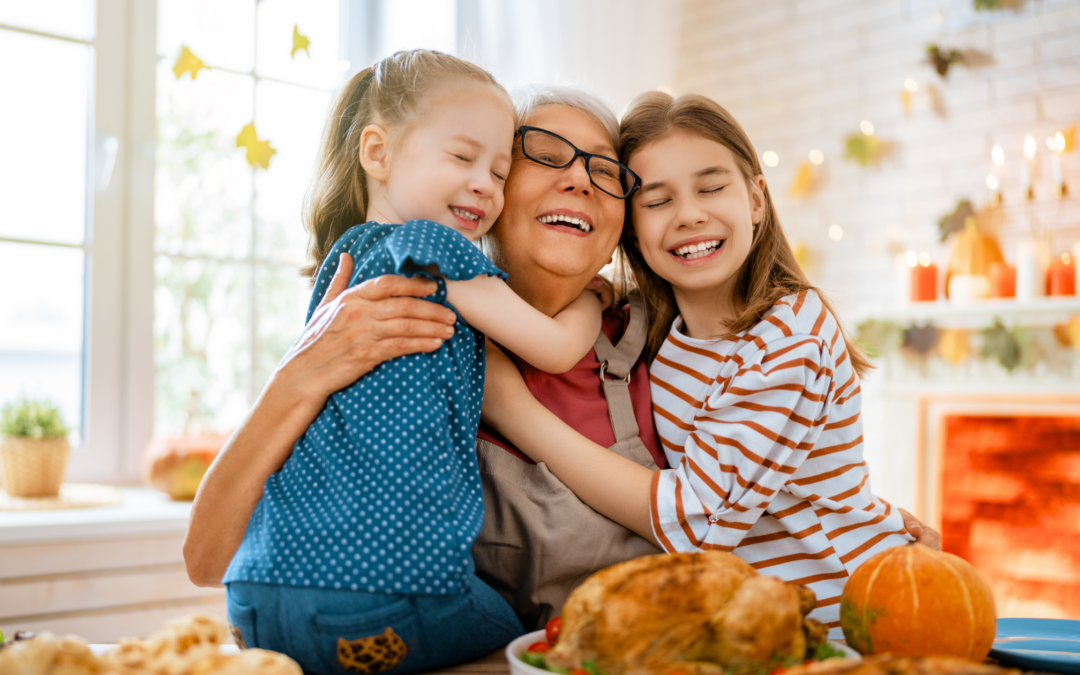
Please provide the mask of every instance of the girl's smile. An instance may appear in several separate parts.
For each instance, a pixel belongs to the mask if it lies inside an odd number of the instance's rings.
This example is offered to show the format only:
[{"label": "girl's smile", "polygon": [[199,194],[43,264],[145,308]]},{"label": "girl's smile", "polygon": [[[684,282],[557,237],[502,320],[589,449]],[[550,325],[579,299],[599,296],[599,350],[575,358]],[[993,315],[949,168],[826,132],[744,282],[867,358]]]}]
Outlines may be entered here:
[{"label": "girl's smile", "polygon": [[677,244],[670,249],[669,253],[682,263],[689,264],[698,264],[721,253],[726,239],[704,236],[698,236]]}]

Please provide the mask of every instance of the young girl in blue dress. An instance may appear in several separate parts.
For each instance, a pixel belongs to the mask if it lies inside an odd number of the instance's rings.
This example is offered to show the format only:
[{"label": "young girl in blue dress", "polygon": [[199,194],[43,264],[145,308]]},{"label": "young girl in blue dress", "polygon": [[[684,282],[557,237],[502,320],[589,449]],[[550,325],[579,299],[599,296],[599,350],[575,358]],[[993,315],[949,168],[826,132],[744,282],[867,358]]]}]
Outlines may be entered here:
[{"label": "young girl in blue dress", "polygon": [[407,355],[388,361],[334,395],[298,442],[284,466],[270,477],[225,577],[229,618],[243,644],[285,652],[312,673],[404,673],[427,670],[481,656],[524,632],[508,603],[475,576],[471,547],[483,523],[482,491],[474,447],[484,385],[485,333],[540,369],[558,373],[569,369],[589,351],[600,328],[600,304],[588,291],[552,319],[531,307],[508,288],[505,275],[472,243],[489,229],[503,208],[503,186],[511,164],[515,116],[510,98],[485,70],[445,54],[418,50],[398,53],[353,78],[331,109],[305,214],[318,270],[308,313],[309,322],[346,254],[355,262],[349,286],[383,274],[422,275],[436,280],[439,290],[428,298],[458,312],[454,333],[436,352]]}]

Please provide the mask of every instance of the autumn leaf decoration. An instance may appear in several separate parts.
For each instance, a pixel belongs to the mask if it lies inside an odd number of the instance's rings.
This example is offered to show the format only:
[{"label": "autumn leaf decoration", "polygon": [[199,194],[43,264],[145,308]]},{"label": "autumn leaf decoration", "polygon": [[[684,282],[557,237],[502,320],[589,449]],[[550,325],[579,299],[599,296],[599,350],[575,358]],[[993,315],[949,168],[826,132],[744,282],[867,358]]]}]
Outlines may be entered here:
[{"label": "autumn leaf decoration", "polygon": [[980,353],[983,358],[992,358],[997,360],[1006,370],[1011,371],[1018,367],[1024,359],[1019,330],[1009,330],[999,320],[995,320],[994,326],[981,331],[983,342]]},{"label": "autumn leaf decoration", "polygon": [[798,198],[809,197],[816,191],[818,181],[814,167],[810,162],[804,160],[798,164],[793,180],[788,192],[791,197]]},{"label": "autumn leaf decoration", "polygon": [[953,65],[963,63],[964,58],[963,53],[958,50],[952,49],[944,49],[936,44],[931,44],[926,47],[927,58],[926,62],[934,67],[935,71],[943,78],[947,77],[948,72]]},{"label": "autumn leaf decoration", "polygon": [[299,32],[298,28],[298,24],[294,25],[293,40],[293,45],[291,53],[291,58],[295,59],[295,54],[302,49],[309,58],[310,56],[309,48],[310,44],[310,39]]},{"label": "autumn leaf decoration", "polygon": [[954,210],[944,215],[939,219],[938,224],[939,233],[941,242],[944,242],[954,233],[964,229],[967,218],[975,217],[976,213],[969,199],[963,199],[958,202]]},{"label": "autumn leaf decoration", "polygon": [[885,321],[881,321],[874,319],[869,319],[857,325],[857,333],[856,340],[864,349],[869,358],[876,358],[895,349],[899,342],[900,330],[896,323]]},{"label": "autumn leaf decoration", "polygon": [[901,347],[922,356],[926,355],[936,346],[939,336],[939,332],[937,328],[932,325],[919,326],[913,325],[902,331],[902,338]]},{"label": "autumn leaf decoration", "polygon": [[259,140],[253,122],[244,127],[236,139],[236,147],[246,148],[246,159],[252,167],[268,169],[271,157],[278,152],[265,140]]},{"label": "autumn leaf decoration", "polygon": [[185,72],[190,74],[191,79],[195,80],[200,69],[209,69],[202,60],[195,56],[187,46],[182,46],[180,53],[174,65],[173,70],[174,75],[178,81]]}]

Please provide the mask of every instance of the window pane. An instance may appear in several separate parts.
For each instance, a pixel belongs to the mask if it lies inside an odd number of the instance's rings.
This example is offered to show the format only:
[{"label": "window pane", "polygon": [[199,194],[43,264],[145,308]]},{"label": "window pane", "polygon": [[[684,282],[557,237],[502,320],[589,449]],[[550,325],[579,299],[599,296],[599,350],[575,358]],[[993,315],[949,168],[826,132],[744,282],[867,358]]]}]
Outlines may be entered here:
[{"label": "window pane", "polygon": [[24,393],[33,396],[47,396],[59,403],[66,423],[78,432],[81,425],[82,393],[85,253],[80,249],[20,244],[0,243],[0,288],[8,289],[0,295],[0,403],[7,402]]},{"label": "window pane", "polygon": [[259,392],[284,354],[299,336],[303,328],[311,292],[308,280],[301,277],[296,267],[270,264],[258,266],[256,273],[257,361],[259,366],[254,379],[254,391]]},{"label": "window pane", "polygon": [[311,178],[330,95],[308,89],[260,80],[256,91],[257,127],[279,152],[272,158],[269,170],[256,172],[256,197],[255,206],[257,222],[256,253],[259,258],[279,260],[294,266],[301,266],[306,258],[307,233],[304,228],[301,213],[303,199]]},{"label": "window pane", "polygon": [[204,431],[227,431],[237,425],[247,411],[250,367],[250,267],[245,264],[157,256],[155,263],[156,282],[155,299],[155,435],[165,435]]},{"label": "window pane", "polygon": [[0,70],[0,87],[5,103],[0,106],[0,207],[0,236],[81,244],[84,238],[86,211],[87,113],[91,47],[0,30],[0,63],[10,64]]},{"label": "window pane", "polygon": [[171,64],[163,60],[158,69],[158,124],[157,173],[155,191],[156,247],[158,251],[175,254],[246,258],[249,254],[252,186],[252,171],[245,159],[244,150],[236,147],[236,136],[253,118],[253,83],[250,77],[217,71],[203,71],[195,82],[188,79],[176,80],[171,71]]},{"label": "window pane", "polygon": [[[310,0],[301,4],[291,0],[262,0],[258,8],[257,75],[329,89],[338,85],[341,79],[339,40],[339,3],[335,0]],[[311,42],[306,51],[298,51],[293,55],[293,41],[294,27]]]},{"label": "window pane", "polygon": [[50,0],[46,2],[21,0],[0,0],[0,23],[87,40],[92,39],[94,35],[94,0]]},{"label": "window pane", "polygon": [[[186,46],[208,66],[250,72],[253,66],[255,0],[158,0],[158,53],[166,58],[171,68],[181,50],[181,46]],[[201,71],[197,77],[202,78],[206,71]]]}]

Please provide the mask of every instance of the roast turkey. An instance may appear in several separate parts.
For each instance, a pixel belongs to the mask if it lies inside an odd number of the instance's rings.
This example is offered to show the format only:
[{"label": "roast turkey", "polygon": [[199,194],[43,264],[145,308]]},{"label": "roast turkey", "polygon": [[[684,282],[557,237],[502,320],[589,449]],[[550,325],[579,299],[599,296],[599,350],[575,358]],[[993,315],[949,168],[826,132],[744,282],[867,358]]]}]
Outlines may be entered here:
[{"label": "roast turkey", "polygon": [[712,551],[708,552],[645,556],[612,566],[591,576],[569,596],[562,611],[562,631],[557,644],[548,654],[548,664],[569,668],[579,667],[591,660],[604,675],[664,675],[678,669],[690,675],[755,670],[773,662],[797,663],[826,638],[823,625],[805,616],[815,605],[814,592],[759,573],[734,554]]}]

